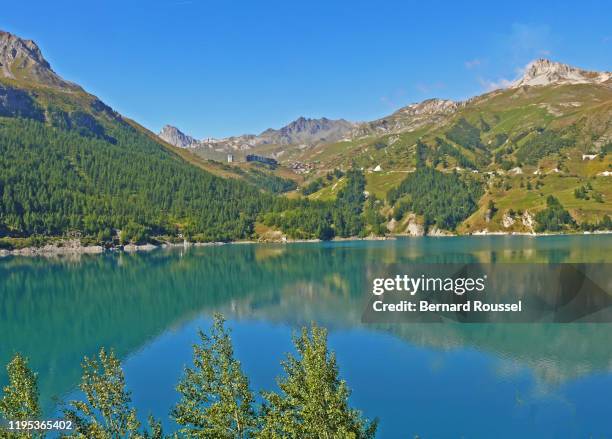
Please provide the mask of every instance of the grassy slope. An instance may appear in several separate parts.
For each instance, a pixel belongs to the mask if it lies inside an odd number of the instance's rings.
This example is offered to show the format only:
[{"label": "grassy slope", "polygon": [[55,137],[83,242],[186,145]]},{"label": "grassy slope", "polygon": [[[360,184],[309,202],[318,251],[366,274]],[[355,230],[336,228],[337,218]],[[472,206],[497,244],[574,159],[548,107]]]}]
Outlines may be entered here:
[{"label": "grassy slope", "polygon": [[327,201],[335,199],[339,191],[346,186],[346,177],[342,177],[334,182],[324,187],[318,191],[308,195],[308,199],[315,200]]},{"label": "grassy slope", "polygon": [[[608,155],[602,160],[582,160],[582,154],[598,150],[604,138],[612,139],[612,88],[585,84],[553,87],[540,87],[492,92],[475,99],[441,125],[423,127],[413,132],[369,137],[319,146],[304,152],[300,160],[315,163],[320,171],[315,176],[336,167],[346,168],[352,164],[368,169],[381,165],[383,173],[367,173],[367,190],[382,199],[389,189],[398,185],[415,163],[415,145],[418,139],[434,145],[436,136],[442,138],[473,160],[485,154],[479,151],[471,151],[449,140],[445,135],[446,131],[462,117],[475,126],[483,119],[491,128],[481,132],[481,141],[492,152],[503,151],[506,145],[494,149],[493,144],[496,136],[503,133],[511,138],[538,128],[556,130],[572,127],[576,129],[576,142],[560,154],[554,153],[545,157],[535,166],[523,165],[523,176],[507,175],[491,179],[511,184],[512,188],[507,190],[490,187],[490,193],[485,194],[480,201],[479,210],[466,220],[459,230],[463,232],[486,229],[490,231],[505,230],[521,231],[526,228],[518,224],[506,230],[501,224],[503,213],[509,209],[523,209],[534,213],[544,207],[546,195],[551,194],[559,198],[579,222],[599,220],[605,214],[612,214],[612,178],[596,175],[612,168],[612,158]],[[574,190],[590,181],[595,191],[603,195],[604,203],[574,198]],[[538,190],[527,191],[520,183],[530,181],[534,187],[537,177],[534,173],[539,167],[545,175],[542,180],[543,186]],[[494,200],[500,211],[489,224],[484,219],[489,198]],[[531,137],[537,134],[532,133],[515,143],[515,151],[501,154],[504,160],[516,160],[516,151]],[[327,199],[334,198],[334,191],[327,187],[309,197]],[[476,178],[483,178],[483,172],[499,170],[499,164],[481,166]],[[551,172],[561,161],[565,168],[563,173]],[[453,169],[457,164],[455,159],[449,157],[447,171]]]},{"label": "grassy slope", "polygon": [[[524,175],[502,177],[513,187],[508,190],[494,188],[480,200],[479,210],[466,220],[459,230],[465,232],[486,229],[491,231],[506,230],[526,231],[519,222],[507,229],[501,225],[501,218],[508,209],[536,211],[544,208],[546,195],[556,195],[578,221],[596,221],[606,214],[612,214],[612,183],[608,177],[596,176],[601,172],[612,168],[610,156],[602,160],[582,161],[582,153],[590,152],[593,147],[589,133],[597,135],[605,134],[612,110],[612,90],[600,87],[578,85],[558,87],[534,88],[493,92],[476,99],[441,126],[426,126],[412,132],[365,137],[353,140],[320,145],[301,151],[294,149],[283,156],[283,161],[295,160],[313,163],[318,167],[307,180],[282,167],[275,173],[303,184],[336,168],[346,169],[352,165],[369,170],[381,164],[383,172],[366,172],[367,183],[366,191],[384,200],[388,190],[398,185],[415,166],[415,145],[419,138],[434,144],[435,137],[442,137],[470,160],[475,160],[482,154],[465,148],[449,140],[444,132],[461,117],[476,125],[482,119],[491,126],[490,130],[481,134],[482,143],[490,147],[496,135],[503,133],[511,137],[538,127],[557,130],[574,125],[582,130],[574,147],[567,151],[566,172],[548,174],[542,179],[543,186],[538,190],[527,191],[520,183],[530,181],[534,187],[536,178],[533,174],[537,167],[523,166]],[[223,166],[201,159],[188,151],[166,145],[187,160],[210,172],[223,176],[241,178]],[[604,196],[605,203],[574,198],[574,189],[590,181],[595,190]],[[310,199],[332,200],[342,186],[342,179],[339,184],[334,183],[309,196]],[[554,154],[541,160],[539,165],[545,173],[556,167],[561,156]],[[493,198],[500,211],[488,224],[484,220],[488,200]],[[448,157],[448,171],[458,165],[456,160]],[[498,166],[493,164],[480,169],[484,171],[499,170]],[[270,145],[265,151],[276,152],[278,146]],[[514,159],[515,153],[503,154],[506,159]],[[519,147],[528,140],[528,136],[515,144]],[[291,192],[290,197],[300,196]]]},{"label": "grassy slope", "polygon": [[[558,130],[574,125],[578,130],[576,144],[567,152],[566,171],[562,174],[548,174],[542,181],[544,186],[537,190],[527,191],[519,186],[521,177],[503,177],[513,187],[508,190],[493,188],[480,201],[480,209],[459,228],[464,231],[473,231],[484,225],[490,230],[500,229],[500,213],[491,222],[483,225],[485,205],[493,198],[502,213],[507,209],[528,209],[534,212],[543,207],[545,198],[549,194],[556,195],[578,220],[594,221],[611,210],[612,184],[610,177],[597,177],[597,173],[612,169],[609,155],[604,160],[582,161],[581,154],[594,149],[593,139],[607,136],[612,140],[612,88],[584,85],[556,87],[539,87],[493,92],[474,99],[444,124],[423,127],[411,132],[378,136],[373,135],[353,140],[317,146],[303,151],[296,148],[288,150],[282,157],[285,162],[295,160],[314,163],[318,167],[311,177],[316,177],[335,168],[347,168],[352,165],[366,169],[381,165],[384,172],[367,174],[367,191],[383,199],[389,189],[396,186],[415,165],[415,145],[419,138],[434,145],[436,136],[445,139],[470,160],[475,160],[483,154],[478,151],[471,151],[449,140],[445,135],[448,128],[462,118],[475,125],[483,120],[492,127],[481,135],[482,143],[490,146],[496,135],[503,133],[512,137],[537,127]],[[17,80],[1,79],[5,84],[27,89],[34,93],[38,102],[44,107],[50,103],[67,112],[82,108],[89,108],[96,98],[77,87],[68,91],[61,91],[30,83],[27,72],[16,71]],[[240,174],[232,171],[231,166],[207,160],[188,150],[177,148],[161,140],[150,131],[131,120],[123,118],[130,125],[182,159],[206,171],[225,178],[243,178]],[[573,190],[589,180],[595,189],[604,196],[605,203],[598,203],[593,200],[578,200],[573,195]],[[341,186],[333,184],[308,197],[315,199],[333,199]],[[546,172],[556,167],[562,156],[554,154],[541,160],[539,166]],[[275,173],[286,178],[292,178],[303,185],[304,178],[281,166]],[[535,167],[524,166],[523,181],[535,181],[533,174]],[[264,152],[277,152],[278,146],[269,144]],[[453,158],[448,158],[448,170],[458,165]],[[498,165],[489,165],[480,171],[498,170]],[[518,148],[530,138],[531,134],[516,143]],[[513,151],[503,157],[511,160],[516,157]],[[102,119],[101,123],[106,126],[113,121]],[[298,196],[294,193],[287,196]]]}]

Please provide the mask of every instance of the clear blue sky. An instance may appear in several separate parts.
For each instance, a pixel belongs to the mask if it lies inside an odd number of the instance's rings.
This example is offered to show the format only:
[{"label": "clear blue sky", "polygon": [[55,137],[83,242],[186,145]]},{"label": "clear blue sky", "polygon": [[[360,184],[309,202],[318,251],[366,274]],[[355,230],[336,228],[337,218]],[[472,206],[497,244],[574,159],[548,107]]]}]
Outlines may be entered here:
[{"label": "clear blue sky", "polygon": [[77,82],[122,113],[157,131],[168,122],[197,137],[260,132],[269,127],[279,127],[299,116],[342,118],[357,121],[378,118],[404,105],[430,97],[462,99],[482,92],[502,81],[515,78],[519,69],[531,60],[541,56],[595,70],[612,70],[612,7],[609,2],[535,2],[343,1],[230,1],[170,0],[156,1],[108,0],[92,2],[60,0],[31,2],[26,0],[3,3],[0,28],[37,41],[53,68],[65,78]]}]

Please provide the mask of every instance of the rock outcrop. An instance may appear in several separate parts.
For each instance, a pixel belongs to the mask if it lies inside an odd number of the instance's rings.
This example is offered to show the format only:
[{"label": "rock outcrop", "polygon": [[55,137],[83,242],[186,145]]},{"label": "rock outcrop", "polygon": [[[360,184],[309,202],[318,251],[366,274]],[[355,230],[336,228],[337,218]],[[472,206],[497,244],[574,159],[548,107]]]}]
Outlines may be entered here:
[{"label": "rock outcrop", "polygon": [[375,134],[397,133],[414,130],[426,125],[442,123],[458,110],[462,104],[454,101],[442,99],[429,99],[419,103],[415,103],[402,108],[389,116],[369,122],[362,123],[355,128],[352,133],[353,137],[360,137]]},{"label": "rock outcrop", "polygon": [[8,32],[0,31],[0,76],[19,81],[33,82],[41,85],[68,90],[82,90],[76,84],[66,81],[53,71],[48,61],[44,58],[40,49],[34,41],[20,38]]},{"label": "rock outcrop", "polygon": [[414,214],[410,214],[407,218],[407,223],[405,231],[409,236],[424,236],[425,232],[423,224],[420,224],[417,220],[416,216]]},{"label": "rock outcrop", "polygon": [[199,142],[192,137],[185,134],[177,128],[173,126],[169,125],[165,125],[162,129],[158,135],[158,137],[174,146],[182,148],[186,148],[198,146]]},{"label": "rock outcrop", "polygon": [[532,62],[527,66],[523,76],[511,84],[511,88],[518,88],[524,86],[544,86],[554,84],[600,84],[612,80],[612,72],[598,72],[585,70],[565,64],[551,61],[547,59],[539,59]]}]

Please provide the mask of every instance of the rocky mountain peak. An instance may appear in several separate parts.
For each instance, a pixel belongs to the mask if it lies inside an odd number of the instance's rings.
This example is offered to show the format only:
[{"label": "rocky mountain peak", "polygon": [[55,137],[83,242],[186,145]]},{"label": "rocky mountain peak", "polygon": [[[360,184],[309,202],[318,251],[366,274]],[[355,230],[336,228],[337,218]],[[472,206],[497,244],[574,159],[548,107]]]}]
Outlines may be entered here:
[{"label": "rocky mountain peak", "polygon": [[353,129],[354,125],[344,119],[334,120],[323,117],[318,119],[300,117],[278,130],[272,129],[265,130],[259,137],[266,143],[283,144],[313,144],[322,141],[333,141],[341,139]]},{"label": "rocky mountain peak", "polygon": [[198,140],[182,132],[176,127],[169,125],[164,126],[158,135],[163,140],[175,146],[183,148],[201,148],[213,149],[218,152],[248,151],[263,145],[314,145],[318,143],[338,141],[350,135],[356,125],[343,119],[335,120],[325,118],[315,119],[300,117],[280,129],[268,129],[258,135],[247,134],[218,139],[206,139]]},{"label": "rocky mountain peak", "polygon": [[331,120],[324,117],[319,119],[310,119],[312,118],[300,117],[279,130],[288,133],[298,133],[307,132],[311,134],[315,134],[322,130],[328,130],[340,125],[351,124],[344,120]]},{"label": "rocky mountain peak", "polygon": [[2,57],[2,70],[5,74],[9,75],[13,74],[8,69],[10,62],[18,58],[24,58],[29,61],[40,65],[43,67],[50,69],[50,65],[44,58],[41,51],[34,41],[22,39],[8,32],[2,31],[0,29],[0,53]]},{"label": "rocky mountain peak", "polygon": [[398,110],[389,116],[374,121],[363,123],[354,130],[353,135],[359,137],[375,134],[384,134],[396,132],[412,131],[426,125],[440,123],[445,120],[456,111],[463,104],[450,100],[433,98],[416,103],[411,104]]},{"label": "rocky mountain peak", "polygon": [[397,111],[404,115],[423,115],[446,114],[450,114],[457,110],[458,106],[458,103],[451,100],[432,98],[433,99],[428,99],[421,102],[412,104]]},{"label": "rocky mountain peak", "polygon": [[515,88],[523,86],[542,86],[556,84],[593,84],[602,83],[612,79],[612,72],[597,72],[585,70],[565,64],[545,59],[539,59],[528,64],[522,77],[513,83],[510,87]]},{"label": "rocky mountain peak", "polygon": [[199,143],[196,139],[184,133],[177,128],[173,126],[169,125],[165,125],[162,129],[158,135],[161,139],[177,147],[183,148],[187,148],[195,146]]},{"label": "rocky mountain peak", "polygon": [[23,80],[57,88],[68,89],[80,89],[74,84],[64,80],[55,73],[48,62],[44,57],[39,47],[34,41],[24,39],[5,31],[0,31],[0,77],[3,77],[15,80]]}]

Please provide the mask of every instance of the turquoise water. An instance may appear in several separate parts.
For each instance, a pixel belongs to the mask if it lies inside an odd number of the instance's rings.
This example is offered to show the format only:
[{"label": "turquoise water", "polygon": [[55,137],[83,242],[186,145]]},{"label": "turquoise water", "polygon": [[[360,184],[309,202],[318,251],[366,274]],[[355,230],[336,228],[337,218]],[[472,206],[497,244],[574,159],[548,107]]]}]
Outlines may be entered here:
[{"label": "turquoise water", "polygon": [[[560,237],[474,237],[405,239],[394,241],[360,241],[282,245],[240,245],[155,251],[145,254],[114,254],[55,259],[9,257],[0,261],[0,363],[5,365],[16,350],[26,354],[39,374],[41,395],[47,415],[55,414],[57,401],[75,395],[82,356],[95,354],[102,346],[114,348],[124,362],[127,382],[140,413],[165,419],[177,397],[174,388],[184,365],[189,363],[198,328],[207,328],[215,310],[224,313],[232,330],[237,353],[255,391],[274,388],[283,354],[291,350],[291,331],[314,320],[330,329],[330,346],[336,351],[342,375],[352,388],[351,402],[371,418],[380,418],[379,437],[539,437],[612,437],[612,324],[512,324],[500,325],[421,324],[369,325],[361,323],[365,294],[374,275],[392,264],[415,262],[612,262],[612,236],[588,236]],[[7,382],[2,370],[0,384]]]}]

